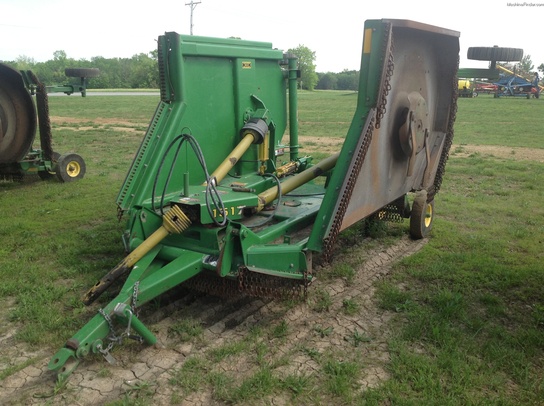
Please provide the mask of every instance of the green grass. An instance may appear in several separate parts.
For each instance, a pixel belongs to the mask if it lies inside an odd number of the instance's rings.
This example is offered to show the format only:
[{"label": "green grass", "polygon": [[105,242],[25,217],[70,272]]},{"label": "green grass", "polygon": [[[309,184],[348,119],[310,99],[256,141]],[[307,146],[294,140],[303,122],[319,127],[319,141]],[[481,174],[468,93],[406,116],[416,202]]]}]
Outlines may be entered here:
[{"label": "green grass", "polygon": [[507,97],[495,99],[490,95],[481,95],[474,99],[460,99],[458,103],[458,110],[455,128],[456,143],[463,144],[488,145],[498,145],[512,147],[544,148],[542,140],[542,130],[544,126],[544,118],[542,114],[543,100]]},{"label": "green grass", "polygon": [[62,117],[75,118],[93,121],[104,118],[116,118],[122,121],[141,121],[148,123],[151,119],[153,113],[158,103],[158,96],[117,96],[113,97],[105,96],[90,96],[85,98],[76,96],[65,97],[60,96],[58,97],[49,97],[49,108],[51,117]]},{"label": "green grass", "polygon": [[[246,340],[230,342],[184,362],[173,376],[171,384],[178,389],[172,403],[179,403],[185,394],[211,387],[216,401],[238,404],[264,403],[276,395],[284,395],[295,404],[506,405],[539,405],[544,397],[544,204],[544,163],[516,159],[516,155],[500,159],[477,153],[465,158],[452,154],[435,207],[436,216],[431,239],[420,252],[401,261],[387,278],[379,283],[377,299],[383,311],[395,313],[389,345],[391,360],[387,365],[390,378],[375,388],[361,392],[360,381],[365,359],[361,352],[369,338],[357,331],[343,339],[349,343],[350,352],[321,353],[317,348],[293,348],[286,354],[276,354],[274,342],[283,343],[292,331],[283,321],[249,335]],[[54,127],[54,150],[79,152],[87,162],[87,176],[81,181],[68,184],[41,181],[20,183],[0,182],[0,202],[2,209],[0,260],[0,334],[15,329],[15,341],[54,352],[108,301],[105,297],[89,309],[80,303],[81,294],[122,258],[121,225],[116,218],[115,198],[156,105],[155,97],[71,97],[50,97],[50,112],[53,117],[79,117],[85,125],[62,119]],[[459,100],[454,143],[544,149],[544,100],[482,97]],[[300,99],[300,134],[324,137],[345,135],[355,105],[357,94],[338,92],[302,92]],[[253,373],[232,380],[232,376],[213,370],[213,364],[247,354]],[[312,375],[281,374],[280,367],[299,352],[311,357],[317,368]],[[182,340],[198,340],[202,331],[197,320],[172,326],[170,333]],[[311,309],[333,317],[330,298],[324,290],[310,290]],[[354,272],[352,262],[344,262],[325,272],[323,279],[343,278],[352,283]],[[355,297],[343,301],[341,311],[350,316],[366,317]],[[394,228],[366,230],[383,240],[394,239],[405,231]],[[145,403],[148,383],[126,392],[134,404]],[[342,237],[346,247],[362,238],[361,228],[347,229]],[[29,363],[14,363],[3,358],[2,380]],[[325,323],[312,328],[317,339],[333,337],[334,329]],[[114,119],[121,124],[105,126],[100,118]]]},{"label": "green grass", "polygon": [[357,99],[357,92],[320,91],[312,92],[299,92],[299,135],[304,136],[337,137],[344,137],[351,123]]},{"label": "green grass", "polygon": [[484,158],[476,156],[463,159],[451,158],[441,194],[437,198],[440,206],[433,232],[434,236],[421,252],[402,261],[394,275],[379,287],[382,308],[396,312],[403,326],[392,343],[394,378],[372,394],[395,393],[388,399],[409,403],[422,401],[427,404],[538,404],[544,397],[544,386],[542,381],[544,340],[542,312],[544,277],[544,208],[541,203],[544,191],[541,180],[544,175],[544,164]]}]

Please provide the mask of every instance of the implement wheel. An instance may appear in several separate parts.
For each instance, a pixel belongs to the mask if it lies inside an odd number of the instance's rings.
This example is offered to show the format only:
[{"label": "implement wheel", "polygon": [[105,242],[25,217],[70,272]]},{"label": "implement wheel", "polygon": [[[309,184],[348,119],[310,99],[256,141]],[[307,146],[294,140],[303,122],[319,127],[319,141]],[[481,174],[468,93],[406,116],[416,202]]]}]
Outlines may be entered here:
[{"label": "implement wheel", "polygon": [[431,231],[434,213],[434,200],[427,202],[427,191],[421,191],[416,194],[415,199],[413,203],[410,218],[410,235],[415,239],[421,239],[427,237]]},{"label": "implement wheel", "polygon": [[69,182],[81,179],[83,178],[86,170],[86,166],[84,161],[82,157],[74,153],[68,153],[70,154],[61,155],[58,160],[56,168],[56,174],[58,179],[62,182]]}]

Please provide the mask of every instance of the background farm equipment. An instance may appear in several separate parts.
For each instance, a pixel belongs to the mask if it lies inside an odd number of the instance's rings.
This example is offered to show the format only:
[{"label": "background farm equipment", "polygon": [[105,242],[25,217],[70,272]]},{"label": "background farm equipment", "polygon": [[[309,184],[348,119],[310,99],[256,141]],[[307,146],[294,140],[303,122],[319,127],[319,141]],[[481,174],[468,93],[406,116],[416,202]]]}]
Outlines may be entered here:
[{"label": "background farm equipment", "polygon": [[473,81],[468,79],[459,79],[458,82],[458,93],[459,97],[465,97],[469,98],[476,97],[477,95],[476,89]]},{"label": "background farm equipment", "polygon": [[500,75],[500,79],[494,83],[497,87],[494,97],[498,98],[504,96],[532,98],[531,97],[539,98],[541,88],[543,87],[538,84],[538,75],[536,81],[532,78],[532,81],[523,75],[517,74],[514,67],[513,71],[497,64],[497,68],[502,72]]},{"label": "background farm equipment", "polygon": [[497,92],[501,85],[494,82],[501,78],[501,73],[505,69],[496,62],[520,61],[523,56],[523,50],[516,48],[505,48],[494,46],[496,47],[470,47],[467,52],[467,58],[473,60],[490,61],[489,68],[463,68],[459,69],[458,74],[459,79],[458,92],[460,97],[474,97],[481,93]]},{"label": "background farm equipment", "polygon": [[[136,315],[139,307],[179,284],[212,294],[278,297],[302,297],[316,276],[313,265],[314,255],[325,261],[330,258],[339,232],[369,217],[397,221],[410,217],[410,232],[415,239],[427,236],[432,227],[435,194],[439,191],[453,135],[457,94],[458,32],[405,20],[372,20],[365,22],[357,107],[341,150],[315,164],[311,157],[300,155],[297,116],[297,59],[271,47],[270,43],[180,35],[170,32],[157,38],[161,99],[117,198],[119,218],[127,218],[123,238],[128,255],[94,285],[82,299],[89,306],[119,279],[125,280],[116,297],[106,305],[51,358],[49,368],[65,379],[88,354],[101,354],[112,363],[111,349],[127,336],[152,345],[157,339]],[[282,139],[289,126],[289,141]]]},{"label": "background farm equipment", "polygon": [[[78,92],[86,96],[87,77],[96,77],[99,73],[98,69],[66,69],[67,76],[75,76],[80,78],[80,83],[57,86],[46,86],[30,71],[17,71],[5,64],[0,64],[0,178],[20,180],[26,175],[33,174],[38,174],[43,180],[56,175],[60,181],[65,182],[81,179],[85,173],[85,163],[82,157],[74,153],[70,153],[61,155],[53,150],[51,128],[48,104],[48,93],[60,92],[68,94]],[[40,150],[33,147],[37,126],[39,127],[40,141]],[[36,104],[32,99],[35,94]]]}]

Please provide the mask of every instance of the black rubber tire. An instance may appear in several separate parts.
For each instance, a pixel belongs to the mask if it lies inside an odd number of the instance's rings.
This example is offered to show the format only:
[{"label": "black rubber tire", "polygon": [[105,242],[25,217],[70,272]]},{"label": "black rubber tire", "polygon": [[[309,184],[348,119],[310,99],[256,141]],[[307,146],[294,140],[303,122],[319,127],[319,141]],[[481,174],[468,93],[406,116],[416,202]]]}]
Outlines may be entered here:
[{"label": "black rubber tire", "polygon": [[24,84],[21,74],[14,69],[4,64],[0,64],[0,164],[9,164],[16,163],[23,159],[30,149],[35,137],[37,125],[37,120],[35,107],[31,96]]},{"label": "black rubber tire", "polygon": [[81,179],[84,177],[86,170],[86,166],[84,161],[82,157],[77,154],[73,153],[69,153],[60,156],[55,169],[57,178],[62,182],[70,182]]},{"label": "black rubber tire", "polygon": [[523,49],[515,48],[491,47],[469,47],[467,53],[467,58],[472,60],[491,61],[500,61],[504,62],[513,61],[520,61],[523,57]]},{"label": "black rubber tire", "polygon": [[426,238],[429,234],[432,228],[432,224],[434,215],[434,199],[427,203],[427,192],[424,190],[417,193],[414,201],[412,207],[410,219],[410,234],[413,239],[419,239]]},{"label": "black rubber tire", "polygon": [[99,76],[101,71],[97,68],[66,68],[65,71],[65,75],[69,77],[77,77],[94,78]]}]

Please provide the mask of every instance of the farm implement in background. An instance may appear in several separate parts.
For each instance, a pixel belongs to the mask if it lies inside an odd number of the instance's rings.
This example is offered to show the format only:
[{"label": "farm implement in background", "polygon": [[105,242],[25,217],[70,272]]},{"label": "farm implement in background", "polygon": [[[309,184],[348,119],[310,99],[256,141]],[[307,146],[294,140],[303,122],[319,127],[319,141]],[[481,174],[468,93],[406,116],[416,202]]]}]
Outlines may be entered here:
[{"label": "farm implement in background", "polygon": [[539,99],[540,93],[544,88],[538,84],[538,75],[537,79],[532,81],[524,75],[517,74],[514,67],[513,71],[506,68],[498,64],[497,67],[501,72],[499,80],[495,81],[494,85],[498,87],[494,95],[495,98],[506,96],[531,98],[532,96]]},{"label": "farm implement in background", "polygon": [[[80,179],[85,175],[85,163],[82,157],[74,153],[60,154],[53,150],[51,128],[47,93],[63,93],[70,94],[78,92],[84,97],[86,94],[87,78],[99,76],[99,69],[87,68],[80,68],[66,69],[67,76],[80,78],[80,83],[55,86],[46,86],[30,71],[18,71],[4,64],[0,64],[0,178],[12,180],[22,180],[25,175],[37,174],[44,180],[56,175],[61,182],[68,182]],[[37,125],[39,129],[40,149],[34,149],[34,144]],[[32,95],[37,99],[35,104]]]},{"label": "farm implement in background", "polygon": [[458,92],[460,97],[476,97],[480,92],[493,93],[495,98],[503,96],[521,96],[529,98],[533,93],[538,97],[539,91],[533,91],[534,87],[530,81],[498,64],[498,62],[505,62],[520,61],[523,56],[523,49],[515,48],[505,48],[494,46],[496,47],[470,47],[467,52],[467,58],[472,60],[489,61],[489,68],[463,68],[459,69],[458,74],[459,79],[458,86]]},{"label": "farm implement in background", "polygon": [[[138,308],[179,284],[216,295],[246,295],[270,297],[302,297],[316,276],[312,263],[315,255],[326,261],[330,259],[339,232],[369,217],[394,221],[410,218],[410,233],[415,239],[427,236],[432,227],[435,197],[440,188],[452,140],[456,111],[459,32],[405,20],[371,20],[365,21],[357,107],[340,151],[316,163],[308,156],[302,156],[298,138],[297,107],[298,66],[296,58],[272,47],[270,43],[180,35],[171,31],[157,38],[161,94],[158,106],[117,197],[119,219],[127,218],[123,238],[128,255],[86,292],[82,300],[89,306],[119,278],[125,282],[116,295],[51,358],[48,367],[65,380],[88,354],[100,354],[113,363],[111,349],[127,336],[152,345],[157,339],[138,317]],[[283,139],[289,125],[289,140]]]}]

